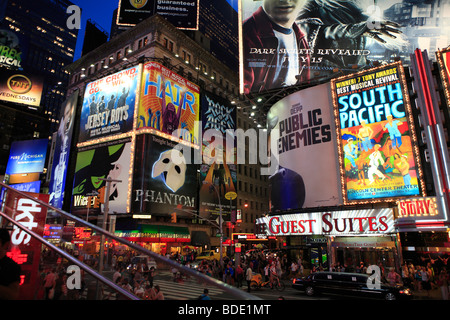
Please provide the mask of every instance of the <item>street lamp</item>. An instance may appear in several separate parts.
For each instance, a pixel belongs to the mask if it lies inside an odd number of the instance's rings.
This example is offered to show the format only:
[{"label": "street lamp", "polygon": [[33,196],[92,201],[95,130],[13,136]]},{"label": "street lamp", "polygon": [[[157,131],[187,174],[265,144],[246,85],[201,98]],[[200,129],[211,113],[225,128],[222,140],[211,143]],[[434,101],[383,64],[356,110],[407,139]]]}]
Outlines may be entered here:
[{"label": "street lamp", "polygon": [[[223,266],[223,230],[222,223],[223,225],[222,207],[220,197],[220,195],[216,187],[213,183],[209,183],[210,185],[210,189],[213,189],[216,193],[218,198],[219,204],[219,225],[220,239],[220,243],[219,256],[220,254],[219,263],[222,268]],[[208,182],[204,181],[203,182],[204,184],[208,184]]]}]

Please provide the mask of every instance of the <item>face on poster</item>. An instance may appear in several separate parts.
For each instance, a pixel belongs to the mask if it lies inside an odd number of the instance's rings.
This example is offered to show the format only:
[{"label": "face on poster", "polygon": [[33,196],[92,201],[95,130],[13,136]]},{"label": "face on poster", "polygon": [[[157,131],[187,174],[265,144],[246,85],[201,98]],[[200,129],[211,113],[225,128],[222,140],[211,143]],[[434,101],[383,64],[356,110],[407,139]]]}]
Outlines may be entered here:
[{"label": "face on poster", "polygon": [[403,85],[403,69],[401,62],[380,68],[374,69],[348,77],[339,78],[332,81],[332,88],[337,117],[341,148],[341,171],[343,176],[346,192],[346,200],[352,201],[420,195],[417,160],[413,147],[412,133],[414,129],[408,121],[410,112],[408,101],[404,96]]},{"label": "face on poster", "polygon": [[[202,141],[203,154],[207,160],[200,167],[200,216],[216,220],[210,215],[220,215],[220,210],[219,203],[220,203],[225,220],[229,220],[232,209],[236,209],[236,199],[227,200],[225,195],[229,192],[236,192],[237,175],[236,172],[236,164],[225,160],[227,159],[226,148],[226,130],[236,130],[236,107],[225,99],[207,92],[202,92],[201,97],[202,123],[202,132],[212,129],[216,130],[217,136],[223,137],[222,146],[215,143],[216,136],[208,140],[204,134]],[[234,154],[230,155],[230,159],[236,159],[236,148],[230,148]]]},{"label": "face on poster", "polygon": [[198,127],[200,103],[199,96],[199,87],[170,70],[159,64],[154,62],[150,62],[144,65],[142,80],[141,95],[137,122],[137,128],[151,128],[171,136],[176,130],[183,131],[182,139],[199,145]]},{"label": "face on poster", "polygon": [[278,102],[269,110],[267,121],[269,125],[270,133],[272,160],[275,153],[278,162],[278,169],[269,178],[271,211],[340,205],[339,181],[337,168],[336,141],[334,137],[334,122],[332,118],[332,103],[329,83],[313,87],[299,91],[284,98]]},{"label": "face on poster", "polygon": [[140,66],[135,66],[121,71],[89,83],[86,88],[84,96],[80,121],[80,127],[79,142],[83,142],[98,138],[127,132],[133,129],[133,125],[136,95],[140,70]]},{"label": "face on poster", "polygon": [[241,0],[241,92],[252,93],[315,81],[329,79],[338,72],[342,74],[349,74],[361,70],[374,61],[391,62],[391,57],[399,57],[405,64],[409,63],[410,55],[417,48],[432,52],[439,48],[447,47],[450,36],[450,28],[446,22],[450,15],[450,7],[448,2],[428,2],[393,0],[382,1],[364,0],[347,1],[337,0],[298,0],[286,2],[271,0]]},{"label": "face on poster", "polygon": [[[178,143],[159,136],[147,134],[143,134],[136,137],[136,154],[141,155],[135,159],[133,175],[132,204],[132,213],[171,214],[177,208],[181,209],[196,210],[198,198],[197,165],[187,163],[185,153],[189,148],[181,150],[175,149]],[[190,216],[187,213],[179,212],[177,214]]]},{"label": "face on poster", "polygon": [[[83,148],[78,152],[75,171],[72,201],[72,212],[83,215],[87,213],[87,208],[88,196],[93,196],[100,192],[101,188],[106,186],[106,182],[100,179],[105,179],[110,178],[116,180],[121,180],[122,182],[111,182],[109,198],[109,208],[110,212],[125,213],[127,208],[129,174],[131,157],[131,140],[128,138],[117,141],[113,141],[101,144]],[[91,207],[89,214],[95,214],[100,211]]]}]

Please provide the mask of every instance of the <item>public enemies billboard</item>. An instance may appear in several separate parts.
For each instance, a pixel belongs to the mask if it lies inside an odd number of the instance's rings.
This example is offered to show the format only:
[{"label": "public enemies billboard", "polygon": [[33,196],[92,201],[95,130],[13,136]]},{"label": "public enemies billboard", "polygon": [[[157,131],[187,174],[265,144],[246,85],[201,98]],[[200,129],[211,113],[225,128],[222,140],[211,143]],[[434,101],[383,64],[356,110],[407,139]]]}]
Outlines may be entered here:
[{"label": "public enemies billboard", "polygon": [[414,125],[410,119],[411,109],[401,62],[392,64],[332,80],[331,84],[338,131],[341,172],[345,197],[348,202],[369,201],[380,201],[380,199],[420,195],[419,161],[415,147],[415,137]]},{"label": "public enemies billboard", "polygon": [[[72,196],[72,213],[80,215],[95,215],[99,214],[101,208],[94,208],[94,197],[101,193],[101,189],[106,187],[106,181],[102,180],[109,178],[115,180],[119,180],[122,182],[112,182],[110,186],[109,201],[109,208],[110,212],[124,213],[127,212],[128,196],[128,186],[131,157],[131,138],[125,138],[123,139],[80,148],[77,155]],[[88,202],[90,198],[92,205],[88,209]]]},{"label": "public enemies billboard", "polygon": [[[136,136],[136,152],[137,156],[134,163],[131,205],[133,213],[150,213],[153,215],[167,215],[173,212],[177,209],[188,210],[197,210],[198,202],[197,165],[189,163],[189,159],[192,159],[192,153],[189,158],[186,152],[194,151],[189,147],[180,149],[176,148],[179,143],[151,134],[142,134]],[[187,212],[178,211],[177,213],[181,215],[190,216]]]},{"label": "public enemies billboard", "polygon": [[333,206],[341,204],[339,177],[337,166],[338,161],[336,149],[335,126],[332,115],[332,102],[329,82],[327,83],[296,92],[282,99],[272,106],[268,113],[267,120],[270,132],[271,161],[278,161],[276,171],[269,177],[270,197],[270,204],[272,212],[294,209],[329,206]]},{"label": "public enemies billboard", "polygon": [[141,93],[137,123],[137,128],[150,128],[170,136],[175,133],[178,137],[195,144],[199,144],[199,132],[198,123],[200,120],[200,110],[199,87],[158,63],[154,62],[150,62],[144,65],[141,86]]},{"label": "public enemies billboard", "polygon": [[140,69],[139,65],[118,72],[87,84],[84,96],[80,121],[80,130],[78,142],[83,142],[99,138],[128,132],[133,129],[134,114]]},{"label": "public enemies billboard", "polygon": [[240,56],[241,72],[240,91],[247,94],[299,84],[304,84],[329,79],[337,75],[343,75],[357,72],[376,61],[389,63],[393,57],[399,57],[406,65],[410,60],[410,56],[416,48],[433,52],[438,48],[447,47],[450,39],[450,28],[447,22],[450,16],[450,1],[433,1],[390,0],[382,1],[362,0],[347,1],[339,0],[300,0],[287,3],[270,0],[241,0]]}]

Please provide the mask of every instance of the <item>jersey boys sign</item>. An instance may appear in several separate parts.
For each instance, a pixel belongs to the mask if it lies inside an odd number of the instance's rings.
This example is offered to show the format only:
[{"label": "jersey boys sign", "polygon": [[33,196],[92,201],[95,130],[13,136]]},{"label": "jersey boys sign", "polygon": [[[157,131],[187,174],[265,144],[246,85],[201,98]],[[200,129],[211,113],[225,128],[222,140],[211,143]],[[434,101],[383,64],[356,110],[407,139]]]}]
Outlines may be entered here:
[{"label": "jersey boys sign", "polygon": [[387,234],[395,232],[394,225],[394,218],[392,209],[380,209],[378,210],[360,210],[327,212],[320,212],[296,214],[291,214],[275,216],[270,216],[257,219],[257,232],[275,236],[315,235],[331,235],[340,236],[344,235],[375,234]]}]

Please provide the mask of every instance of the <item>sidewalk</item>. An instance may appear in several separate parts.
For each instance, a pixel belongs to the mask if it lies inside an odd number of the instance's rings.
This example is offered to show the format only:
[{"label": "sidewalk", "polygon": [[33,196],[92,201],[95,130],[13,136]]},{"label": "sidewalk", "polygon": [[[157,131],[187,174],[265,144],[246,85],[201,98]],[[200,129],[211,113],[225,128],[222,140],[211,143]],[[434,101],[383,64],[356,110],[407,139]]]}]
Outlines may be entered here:
[{"label": "sidewalk", "polygon": [[423,290],[419,291],[413,291],[413,300],[442,300],[441,288],[437,288],[429,291],[429,296],[427,292],[428,291]]}]

